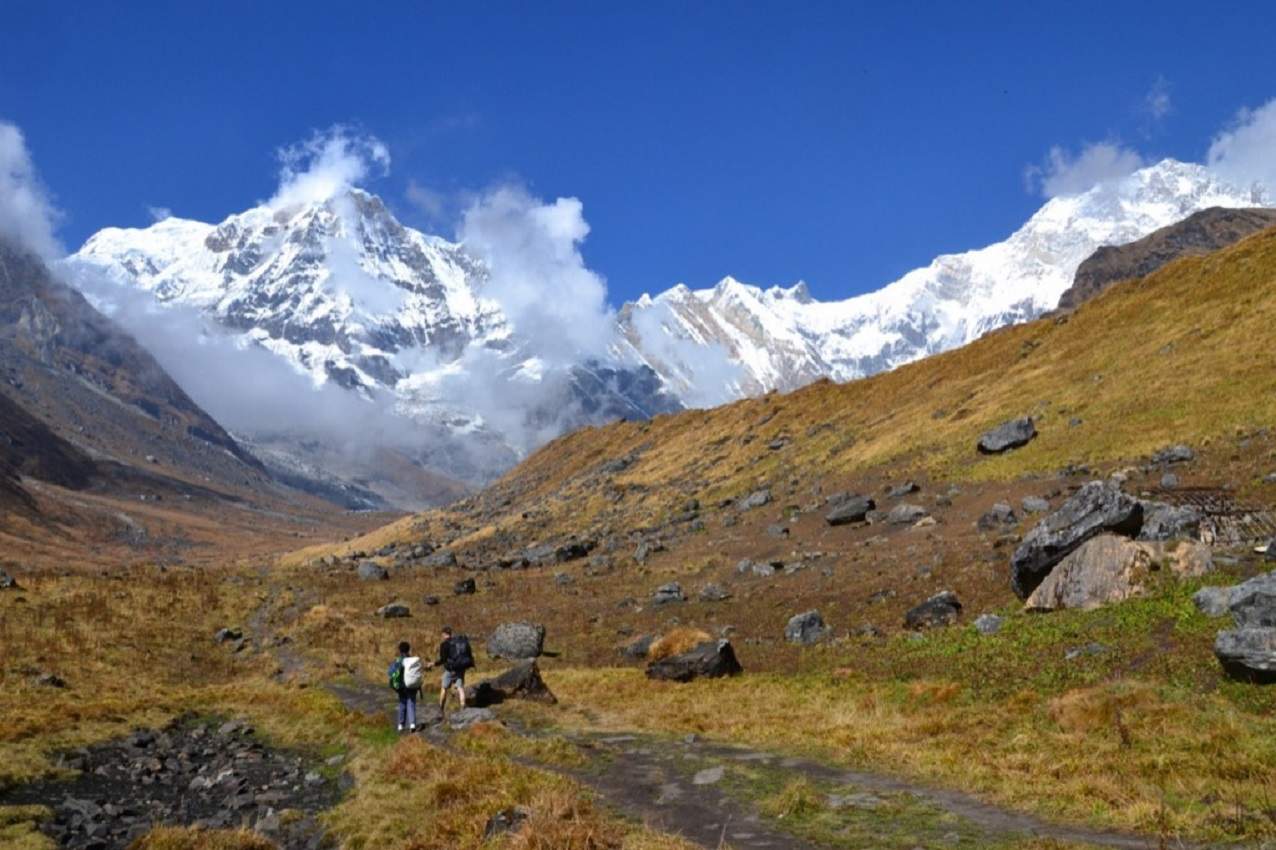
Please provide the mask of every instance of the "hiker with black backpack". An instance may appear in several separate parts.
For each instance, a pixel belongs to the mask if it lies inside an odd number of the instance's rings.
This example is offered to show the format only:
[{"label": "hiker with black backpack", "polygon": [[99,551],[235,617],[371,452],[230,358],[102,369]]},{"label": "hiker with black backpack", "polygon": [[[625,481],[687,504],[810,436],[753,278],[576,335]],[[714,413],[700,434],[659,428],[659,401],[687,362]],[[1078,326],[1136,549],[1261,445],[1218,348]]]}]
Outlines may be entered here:
[{"label": "hiker with black backpack", "polygon": [[418,728],[416,721],[416,704],[423,682],[424,665],[421,658],[412,655],[410,645],[406,640],[398,644],[398,656],[391,664],[388,670],[389,686],[396,691],[398,698],[397,728],[400,733],[405,731],[416,732]]},{"label": "hiker with black backpack", "polygon": [[454,635],[450,626],[444,626],[441,631],[443,639],[439,647],[438,659],[432,666],[438,665],[443,667],[444,671],[442,675],[439,706],[440,715],[444,714],[447,700],[448,689],[455,686],[462,710],[466,707],[465,686],[464,680],[466,671],[476,666],[468,638],[464,635]]}]

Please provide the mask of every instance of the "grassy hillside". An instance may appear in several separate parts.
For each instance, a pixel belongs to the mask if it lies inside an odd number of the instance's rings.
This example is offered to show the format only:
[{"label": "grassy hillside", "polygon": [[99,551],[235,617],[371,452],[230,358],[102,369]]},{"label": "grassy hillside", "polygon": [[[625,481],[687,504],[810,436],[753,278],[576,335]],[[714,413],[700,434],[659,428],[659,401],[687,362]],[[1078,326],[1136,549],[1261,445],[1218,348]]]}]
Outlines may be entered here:
[{"label": "grassy hillside", "polygon": [[[582,531],[619,520],[633,527],[656,522],[690,496],[707,504],[787,480],[905,470],[947,480],[1007,480],[1027,474],[1051,472],[1071,464],[1100,464],[1140,458],[1173,441],[1208,446],[1212,440],[1269,426],[1276,417],[1276,376],[1272,352],[1276,337],[1276,232],[1269,229],[1214,255],[1177,260],[1147,278],[1121,283],[1069,314],[997,331],[967,346],[870,378],[840,385],[825,381],[784,396],[774,394],[713,409],[583,429],[547,445],[477,499],[458,504],[455,515],[484,522],[461,521],[481,538],[498,528],[519,528],[527,511],[546,532]],[[999,457],[979,456],[974,447],[980,433],[1008,418],[1033,415],[1040,434],[1028,447]],[[436,512],[353,541],[344,551],[419,538],[423,530],[453,538]],[[599,467],[626,456],[637,460],[624,470],[609,476]]]}]

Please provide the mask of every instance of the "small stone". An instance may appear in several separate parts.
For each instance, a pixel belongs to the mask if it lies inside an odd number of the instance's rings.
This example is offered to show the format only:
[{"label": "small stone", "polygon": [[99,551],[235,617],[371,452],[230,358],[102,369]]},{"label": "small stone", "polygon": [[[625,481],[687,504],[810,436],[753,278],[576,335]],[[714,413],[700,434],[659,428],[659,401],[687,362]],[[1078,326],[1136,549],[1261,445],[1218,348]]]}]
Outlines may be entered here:
[{"label": "small stone", "polygon": [[671,582],[658,587],[652,596],[653,604],[660,605],[677,602],[683,602],[687,599],[681,587],[678,582]]},{"label": "small stone", "polygon": [[410,610],[409,606],[401,602],[397,602],[388,604],[377,610],[377,616],[387,619],[394,618],[405,618],[410,616]]},{"label": "small stone", "polygon": [[1049,503],[1046,499],[1035,496],[1029,496],[1022,499],[1021,506],[1024,512],[1029,514],[1042,513],[1048,511],[1050,507]]},{"label": "small stone", "polygon": [[1179,485],[1179,478],[1176,474],[1167,472],[1160,478],[1160,485],[1162,489],[1176,489]]},{"label": "small stone", "polygon": [[809,645],[817,642],[825,636],[828,630],[822,617],[818,610],[811,610],[791,617],[785,627],[784,634],[787,641],[802,645]]},{"label": "small stone", "polygon": [[708,584],[702,588],[698,595],[699,601],[708,602],[719,602],[727,600],[731,598],[731,593],[724,589],[721,585],[715,584]]},{"label": "small stone", "polygon": [[715,784],[721,781],[725,775],[725,771],[724,767],[720,765],[698,771],[694,776],[692,781],[694,785],[698,786]]},{"label": "small stone", "polygon": [[477,586],[474,578],[467,578],[455,583],[453,590],[454,595],[470,595],[477,593]]},{"label": "small stone", "polygon": [[975,628],[980,635],[992,635],[999,631],[1005,619],[996,615],[986,613],[979,616],[974,623]]}]

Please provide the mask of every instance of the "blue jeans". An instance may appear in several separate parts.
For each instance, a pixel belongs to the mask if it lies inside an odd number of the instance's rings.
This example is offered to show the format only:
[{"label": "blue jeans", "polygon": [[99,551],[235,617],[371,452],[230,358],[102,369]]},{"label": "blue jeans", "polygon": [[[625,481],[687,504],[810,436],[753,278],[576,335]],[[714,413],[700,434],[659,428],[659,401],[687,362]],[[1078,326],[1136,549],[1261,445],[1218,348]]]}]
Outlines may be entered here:
[{"label": "blue jeans", "polygon": [[419,689],[400,689],[398,693],[398,709],[397,718],[399,728],[407,727],[411,728],[416,726],[416,703],[419,693]]}]

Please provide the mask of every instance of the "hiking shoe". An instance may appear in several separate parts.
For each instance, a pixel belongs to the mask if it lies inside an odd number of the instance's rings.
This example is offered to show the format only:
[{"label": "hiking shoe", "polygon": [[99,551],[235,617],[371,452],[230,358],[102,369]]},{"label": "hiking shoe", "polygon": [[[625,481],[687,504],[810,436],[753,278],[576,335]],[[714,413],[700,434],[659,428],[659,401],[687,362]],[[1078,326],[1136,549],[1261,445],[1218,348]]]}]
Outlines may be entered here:
[{"label": "hiking shoe", "polygon": [[399,725],[397,728],[397,732],[401,733],[405,730],[403,725]]}]

